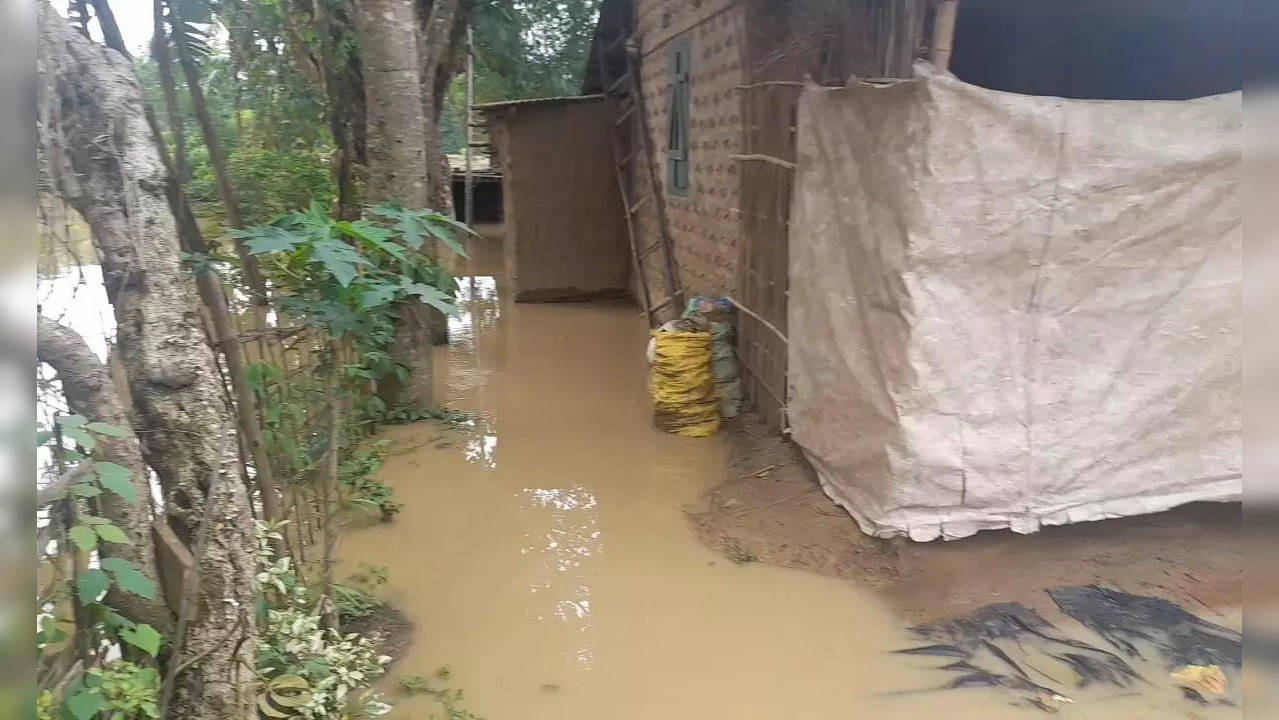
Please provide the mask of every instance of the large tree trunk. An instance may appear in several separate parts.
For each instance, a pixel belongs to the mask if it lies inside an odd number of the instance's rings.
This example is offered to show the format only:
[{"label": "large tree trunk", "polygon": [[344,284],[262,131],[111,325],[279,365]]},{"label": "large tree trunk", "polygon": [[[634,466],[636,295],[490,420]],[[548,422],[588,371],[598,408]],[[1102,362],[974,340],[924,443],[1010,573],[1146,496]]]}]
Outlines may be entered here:
[{"label": "large tree trunk", "polygon": [[[129,416],[119,398],[106,365],[98,359],[78,333],[43,316],[37,318],[37,357],[56,371],[70,410],[91,419],[126,428],[131,427]],[[131,503],[111,492],[102,493],[96,500],[100,514],[109,519],[131,539],[133,545],[105,544],[99,547],[99,554],[126,559],[157,587],[161,588],[151,533],[149,472],[142,458],[137,437],[118,438],[102,437],[93,453],[95,459],[116,463],[129,469],[136,500]],[[168,633],[173,627],[173,616],[161,595],[152,600],[113,587],[108,591],[107,602],[135,622],[148,623],[162,633]]]},{"label": "large tree trunk", "polygon": [[427,140],[429,191],[429,198],[432,208],[447,215],[453,215],[452,188],[452,174],[442,148],[439,127],[444,92],[453,73],[452,63],[448,62],[453,48],[455,22],[460,0],[417,0],[417,10],[420,24],[419,37],[419,59],[422,70],[420,79],[422,111],[426,123],[425,132]]},{"label": "large tree trunk", "polygon": [[[368,172],[366,201],[370,203],[394,199],[409,208],[425,208],[429,204],[426,122],[423,111],[416,15],[412,3],[401,0],[362,0],[358,5],[358,22],[365,95]],[[384,389],[384,397],[391,401],[421,406],[430,406],[432,373],[429,306],[418,303],[404,303],[401,307],[402,318],[396,328],[396,339],[391,349],[391,354],[410,366],[412,378],[408,388],[390,387]]]},{"label": "large tree trunk", "polygon": [[[313,0],[312,12],[320,47],[320,61],[316,61],[311,57],[297,30],[293,26],[297,21],[288,19],[291,13],[285,12],[290,46],[295,48],[295,63],[304,68],[309,65],[311,69],[302,71],[317,83],[327,99],[328,124],[336,147],[332,163],[336,189],[336,217],[345,220],[354,220],[360,216],[353,181],[353,166],[356,161],[348,119],[353,112],[351,91],[343,85],[350,73],[338,73],[334,67],[333,22],[325,0]],[[357,110],[362,114],[363,107]]]},{"label": "large tree trunk", "polygon": [[[191,276],[179,263],[175,222],[164,193],[168,179],[145,115],[141,88],[129,60],[80,36],[44,0],[38,4],[39,156],[64,199],[85,217],[102,260],[104,283],[116,317],[118,349],[128,377],[142,455],[160,479],[165,498],[166,519],[180,539],[190,546],[203,522],[208,524],[209,543],[199,562],[201,580],[184,647],[177,648],[169,662],[189,662],[179,681],[172,708],[174,718],[246,719],[255,717],[253,690],[241,662],[252,664],[257,651],[252,522],[246,491],[239,481],[239,455],[235,424],[221,390],[213,352],[204,342]],[[214,496],[205,498],[214,472],[223,475]]]},{"label": "large tree trunk", "polygon": [[412,4],[403,0],[361,0],[358,4],[358,19],[366,102],[368,172],[368,202],[396,199],[406,208],[422,208],[428,205],[426,146],[426,120],[423,116],[415,12]]},{"label": "large tree trunk", "polygon": [[[459,0],[418,0],[415,4],[419,23],[418,40],[421,109],[425,126],[428,191],[428,204],[437,211],[450,216],[454,211],[452,196],[452,172],[442,148],[439,124],[442,93],[437,91],[437,85],[449,83],[448,71],[441,73],[441,66],[450,53]],[[435,345],[446,344],[448,340],[446,316],[437,311],[428,311],[426,321],[430,342]],[[438,255],[437,243],[431,240],[432,254]]]}]

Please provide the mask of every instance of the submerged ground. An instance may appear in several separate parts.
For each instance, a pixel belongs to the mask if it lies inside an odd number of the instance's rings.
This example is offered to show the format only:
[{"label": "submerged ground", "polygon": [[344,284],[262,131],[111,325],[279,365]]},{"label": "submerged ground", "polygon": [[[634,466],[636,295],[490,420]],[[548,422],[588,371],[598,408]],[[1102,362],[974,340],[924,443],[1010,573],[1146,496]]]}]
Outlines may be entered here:
[{"label": "submerged ground", "polygon": [[[1027,546],[994,537],[942,548],[897,546],[867,540],[809,483],[795,459],[763,440],[762,428],[734,427],[711,439],[681,439],[653,429],[645,382],[645,325],[635,308],[620,304],[516,305],[504,298],[499,245],[493,239],[477,244],[472,263],[462,262],[464,314],[452,326],[452,344],[437,351],[437,395],[451,408],[476,414],[474,422],[454,430],[423,422],[388,430],[395,445],[381,472],[405,507],[393,522],[348,528],[339,551],[348,572],[362,562],[386,566],[390,577],[382,596],[412,622],[410,643],[386,680],[399,719],[444,716],[434,697],[397,692],[396,679],[417,674],[436,686],[465,689],[460,705],[492,720],[672,718],[905,718],[943,709],[949,718],[1036,717],[1040,710],[1012,704],[1016,696],[991,688],[915,693],[950,681],[942,658],[891,653],[919,643],[906,629],[913,623],[993,602],[1019,599],[1043,607],[1035,594],[1049,582],[1106,580],[1165,545],[1182,560],[1149,559],[1140,578],[1167,572],[1169,585],[1197,582],[1211,610],[1231,617],[1233,558],[1225,551],[1229,538],[1172,543],[1168,532],[1138,530],[1148,540],[1117,556],[1123,535],[1061,546],[1034,537]],[[1061,707],[1061,717],[1237,717],[1230,708],[1188,706],[1175,689],[1158,680],[1135,692],[1093,687]],[[1136,666],[1147,678],[1164,679],[1168,670],[1153,662]],[[1044,607],[1044,614],[1071,636],[1084,633]],[[1017,573],[1038,558],[1055,570]],[[1181,560],[1214,564],[1197,570],[1180,567]],[[1081,552],[1095,556],[1065,570]],[[448,678],[433,677],[446,664]]]}]

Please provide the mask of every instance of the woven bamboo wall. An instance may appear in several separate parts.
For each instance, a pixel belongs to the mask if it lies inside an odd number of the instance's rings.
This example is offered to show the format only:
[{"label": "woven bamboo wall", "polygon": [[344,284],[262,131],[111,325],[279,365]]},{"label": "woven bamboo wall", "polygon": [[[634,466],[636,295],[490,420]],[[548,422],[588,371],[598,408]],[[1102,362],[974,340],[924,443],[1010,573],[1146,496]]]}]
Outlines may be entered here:
[{"label": "woven bamboo wall", "polygon": [[[793,164],[795,157],[793,130],[796,104],[801,88],[792,84],[760,84],[742,88],[744,158],[738,161],[741,174],[741,251],[737,300],[784,334],[787,326],[788,258],[788,226],[793,170],[776,161]],[[783,407],[786,395],[786,344],[772,329],[743,312],[739,318],[738,356],[741,361],[748,399],[772,427],[784,427]]]}]

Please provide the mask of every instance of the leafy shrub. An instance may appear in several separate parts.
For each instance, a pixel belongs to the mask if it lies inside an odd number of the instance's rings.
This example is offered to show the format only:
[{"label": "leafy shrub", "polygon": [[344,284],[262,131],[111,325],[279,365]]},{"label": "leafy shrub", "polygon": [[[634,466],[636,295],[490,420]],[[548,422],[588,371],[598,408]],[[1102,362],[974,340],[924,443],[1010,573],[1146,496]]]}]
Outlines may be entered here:
[{"label": "leafy shrub", "polygon": [[[155,585],[127,560],[116,555],[112,548],[134,542],[107,518],[91,514],[96,499],[108,493],[132,505],[139,501],[129,468],[112,462],[94,460],[90,455],[101,441],[131,436],[129,429],[75,415],[57,415],[54,428],[37,430],[37,443],[63,462],[80,463],[72,473],[75,479],[64,489],[65,496],[51,499],[49,503],[65,501],[66,541],[54,544],[56,554],[71,557],[73,563],[85,553],[98,552],[97,567],[82,568],[74,578],[57,577],[53,586],[66,588],[55,593],[40,607],[35,640],[38,667],[67,650],[70,634],[62,626],[70,624],[72,633],[86,637],[92,645],[106,644],[134,650],[135,658],[158,656],[163,638],[153,626],[130,620],[101,600],[110,588],[149,599],[157,597]],[[110,718],[114,720],[139,720],[159,717],[156,697],[158,678],[155,669],[115,659],[103,665],[85,668],[83,675],[68,682],[59,695],[46,692],[37,695],[37,717]],[[64,617],[62,602],[78,604],[83,613]],[[51,572],[60,575],[61,560]],[[66,448],[65,441],[73,442],[78,449]]]},{"label": "leafy shrub", "polygon": [[338,611],[341,622],[368,617],[381,605],[374,596],[378,588],[388,581],[387,567],[360,562],[358,571],[349,575],[350,584],[334,583],[331,588]]},{"label": "leafy shrub", "polygon": [[343,635],[322,625],[321,603],[316,602],[315,594],[297,582],[287,558],[275,559],[269,541],[282,538],[272,525],[258,524],[256,553],[260,582],[281,591],[285,598],[280,608],[265,607],[256,667],[259,678],[258,706],[263,715],[273,718],[309,718],[324,717],[365,718],[385,715],[391,708],[370,685],[383,673],[391,658],[377,653],[378,636]]},{"label": "leafy shrub", "polygon": [[388,445],[388,441],[379,441],[365,448],[357,450],[351,458],[341,463],[338,473],[340,484],[345,492],[348,503],[352,506],[380,512],[383,521],[390,521],[401,509],[401,504],[394,499],[393,490],[375,476],[380,466]]},{"label": "leafy shrub", "polygon": [[151,667],[140,667],[127,661],[117,660],[99,668],[90,668],[86,673],[85,685],[98,687],[105,701],[108,715],[112,720],[136,720],[160,718],[158,707],[159,681],[157,670]]},{"label": "leafy shrub", "polygon": [[[314,200],[327,207],[337,193],[327,159],[319,153],[302,150],[279,150],[249,147],[234,150],[227,156],[227,171],[236,194],[244,220],[248,224],[265,224],[278,216],[309,205]],[[208,205],[200,211],[202,215],[220,215],[222,211],[215,176],[205,155],[194,159],[202,162],[192,164],[193,175],[191,189],[192,197]]]}]

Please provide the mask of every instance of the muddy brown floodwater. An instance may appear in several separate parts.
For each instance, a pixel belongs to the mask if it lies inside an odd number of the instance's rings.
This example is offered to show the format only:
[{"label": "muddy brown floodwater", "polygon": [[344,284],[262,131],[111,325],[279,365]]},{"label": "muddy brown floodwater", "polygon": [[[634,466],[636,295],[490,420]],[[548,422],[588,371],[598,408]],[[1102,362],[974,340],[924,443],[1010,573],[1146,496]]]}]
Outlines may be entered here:
[{"label": "muddy brown floodwater", "polygon": [[[399,718],[444,717],[433,697],[397,692],[395,679],[420,674],[437,686],[465,689],[461,706],[490,720],[909,718],[944,710],[948,720],[1036,717],[1041,711],[1011,706],[1012,695],[989,689],[893,694],[938,686],[954,677],[936,669],[948,659],[891,654],[892,650],[920,644],[906,632],[907,623],[868,591],[840,579],[755,563],[737,565],[700,543],[681,507],[727,477],[727,448],[721,437],[686,440],[653,429],[645,381],[645,326],[636,308],[619,304],[514,305],[504,298],[500,253],[488,240],[476,248],[475,277],[463,280],[463,316],[452,323],[452,344],[436,351],[437,397],[450,408],[475,413],[474,424],[450,431],[430,422],[392,428],[385,433],[397,447],[380,472],[405,506],[394,522],[347,529],[339,552],[348,571],[361,561],[388,567],[384,598],[413,620],[412,642],[383,684]],[[1064,718],[1215,718],[1222,713],[1189,706],[1170,690],[1131,695],[1114,691],[1062,708]],[[432,677],[443,664],[452,670],[447,681]]]}]

